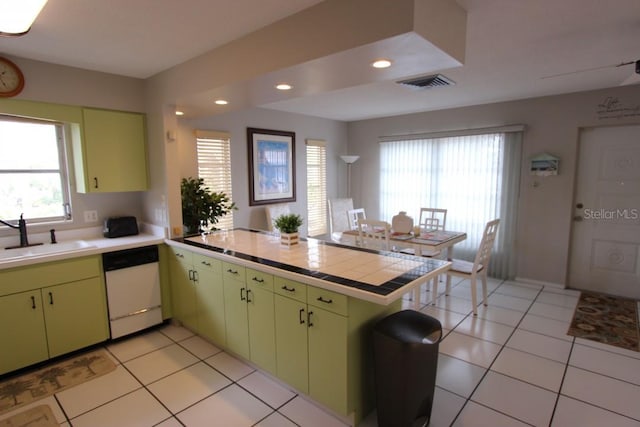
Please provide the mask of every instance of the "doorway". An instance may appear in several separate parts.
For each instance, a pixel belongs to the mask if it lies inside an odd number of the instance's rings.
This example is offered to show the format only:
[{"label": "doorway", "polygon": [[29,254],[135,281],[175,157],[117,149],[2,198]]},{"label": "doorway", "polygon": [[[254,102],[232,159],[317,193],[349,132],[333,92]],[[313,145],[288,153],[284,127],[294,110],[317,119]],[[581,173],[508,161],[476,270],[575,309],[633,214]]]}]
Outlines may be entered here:
[{"label": "doorway", "polygon": [[578,147],[578,158],[571,238],[569,277],[569,287],[604,293],[636,299],[640,299],[640,125],[610,127],[586,128],[581,131]]}]

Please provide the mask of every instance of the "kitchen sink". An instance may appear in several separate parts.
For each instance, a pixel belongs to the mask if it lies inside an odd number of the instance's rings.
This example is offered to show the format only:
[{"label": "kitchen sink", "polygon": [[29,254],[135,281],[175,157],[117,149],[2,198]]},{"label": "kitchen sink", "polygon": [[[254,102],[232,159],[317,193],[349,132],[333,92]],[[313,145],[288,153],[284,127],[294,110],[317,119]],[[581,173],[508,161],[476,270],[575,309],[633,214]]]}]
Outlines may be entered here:
[{"label": "kitchen sink", "polygon": [[0,250],[0,261],[9,260],[13,260],[21,258],[51,255],[74,252],[94,248],[95,246],[83,240],[76,240],[74,241],[60,242],[55,244],[47,243],[46,244]]}]

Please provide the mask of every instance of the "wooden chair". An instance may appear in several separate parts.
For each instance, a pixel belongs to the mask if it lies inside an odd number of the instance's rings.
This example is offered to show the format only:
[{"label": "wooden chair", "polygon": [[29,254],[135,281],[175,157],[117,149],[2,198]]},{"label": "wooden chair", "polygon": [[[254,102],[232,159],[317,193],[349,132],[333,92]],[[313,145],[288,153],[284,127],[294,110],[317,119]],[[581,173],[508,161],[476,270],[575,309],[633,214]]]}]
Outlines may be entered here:
[{"label": "wooden chair", "polygon": [[358,208],[354,209],[348,210],[347,214],[349,222],[349,226],[351,230],[358,230],[358,224],[361,219],[366,219],[366,216],[364,208]]},{"label": "wooden chair", "polygon": [[389,251],[390,249],[390,240],[389,238],[391,230],[391,225],[384,221],[361,219],[358,223],[359,240],[358,241],[361,246],[366,248]]},{"label": "wooden chair", "polygon": [[342,232],[350,229],[347,212],[350,210],[354,209],[353,204],[353,200],[350,198],[344,198],[340,199],[332,199],[328,200],[331,239],[338,242],[342,241]]},{"label": "wooden chair", "polygon": [[[452,263],[451,269],[447,271],[447,275],[457,277],[461,277],[470,280],[471,293],[474,316],[477,316],[477,292],[476,285],[478,275],[481,279],[483,295],[482,303],[487,307],[487,270],[492,250],[498,229],[499,219],[495,219],[486,224],[481,242],[473,263],[467,261],[454,259],[450,260]],[[435,303],[437,296],[437,287],[434,287],[433,303]],[[446,295],[450,294],[450,279],[447,283]]]},{"label": "wooden chair", "polygon": [[265,207],[265,211],[267,223],[267,227],[268,231],[274,231],[274,227],[273,223],[275,219],[282,215],[291,213],[289,204],[284,203],[280,204],[266,205]]}]

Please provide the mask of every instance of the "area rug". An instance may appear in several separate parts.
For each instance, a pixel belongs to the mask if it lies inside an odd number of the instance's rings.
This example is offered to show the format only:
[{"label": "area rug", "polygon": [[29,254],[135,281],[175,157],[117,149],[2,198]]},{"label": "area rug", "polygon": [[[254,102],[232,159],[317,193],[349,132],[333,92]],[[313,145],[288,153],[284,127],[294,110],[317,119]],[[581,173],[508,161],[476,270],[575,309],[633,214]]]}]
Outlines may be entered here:
[{"label": "area rug", "polygon": [[49,405],[39,405],[16,414],[0,421],[0,427],[57,427],[59,425]]},{"label": "area rug", "polygon": [[567,334],[573,336],[607,344],[639,352],[640,335],[638,329],[638,323],[637,302],[634,300],[595,293],[582,292],[574,313],[574,317]]},{"label": "area rug", "polygon": [[116,365],[103,349],[61,361],[38,370],[5,380],[0,383],[0,415],[19,407],[105,374],[115,369]]}]

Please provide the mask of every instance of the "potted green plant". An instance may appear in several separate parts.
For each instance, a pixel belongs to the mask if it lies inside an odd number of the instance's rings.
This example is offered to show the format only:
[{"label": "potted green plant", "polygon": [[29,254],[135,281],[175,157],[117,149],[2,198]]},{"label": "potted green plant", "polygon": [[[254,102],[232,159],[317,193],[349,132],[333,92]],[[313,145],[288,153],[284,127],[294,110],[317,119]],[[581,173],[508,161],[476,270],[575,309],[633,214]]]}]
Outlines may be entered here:
[{"label": "potted green plant", "polygon": [[281,243],[290,246],[298,243],[298,228],[302,225],[303,221],[302,217],[297,214],[289,213],[291,214],[284,214],[278,217],[274,221],[274,227],[280,231]]},{"label": "potted green plant", "polygon": [[202,178],[196,178],[191,177],[182,179],[181,184],[182,212],[184,232],[185,235],[198,233],[214,229],[220,218],[232,211],[238,209],[235,205],[224,192],[213,192],[205,185]]}]

